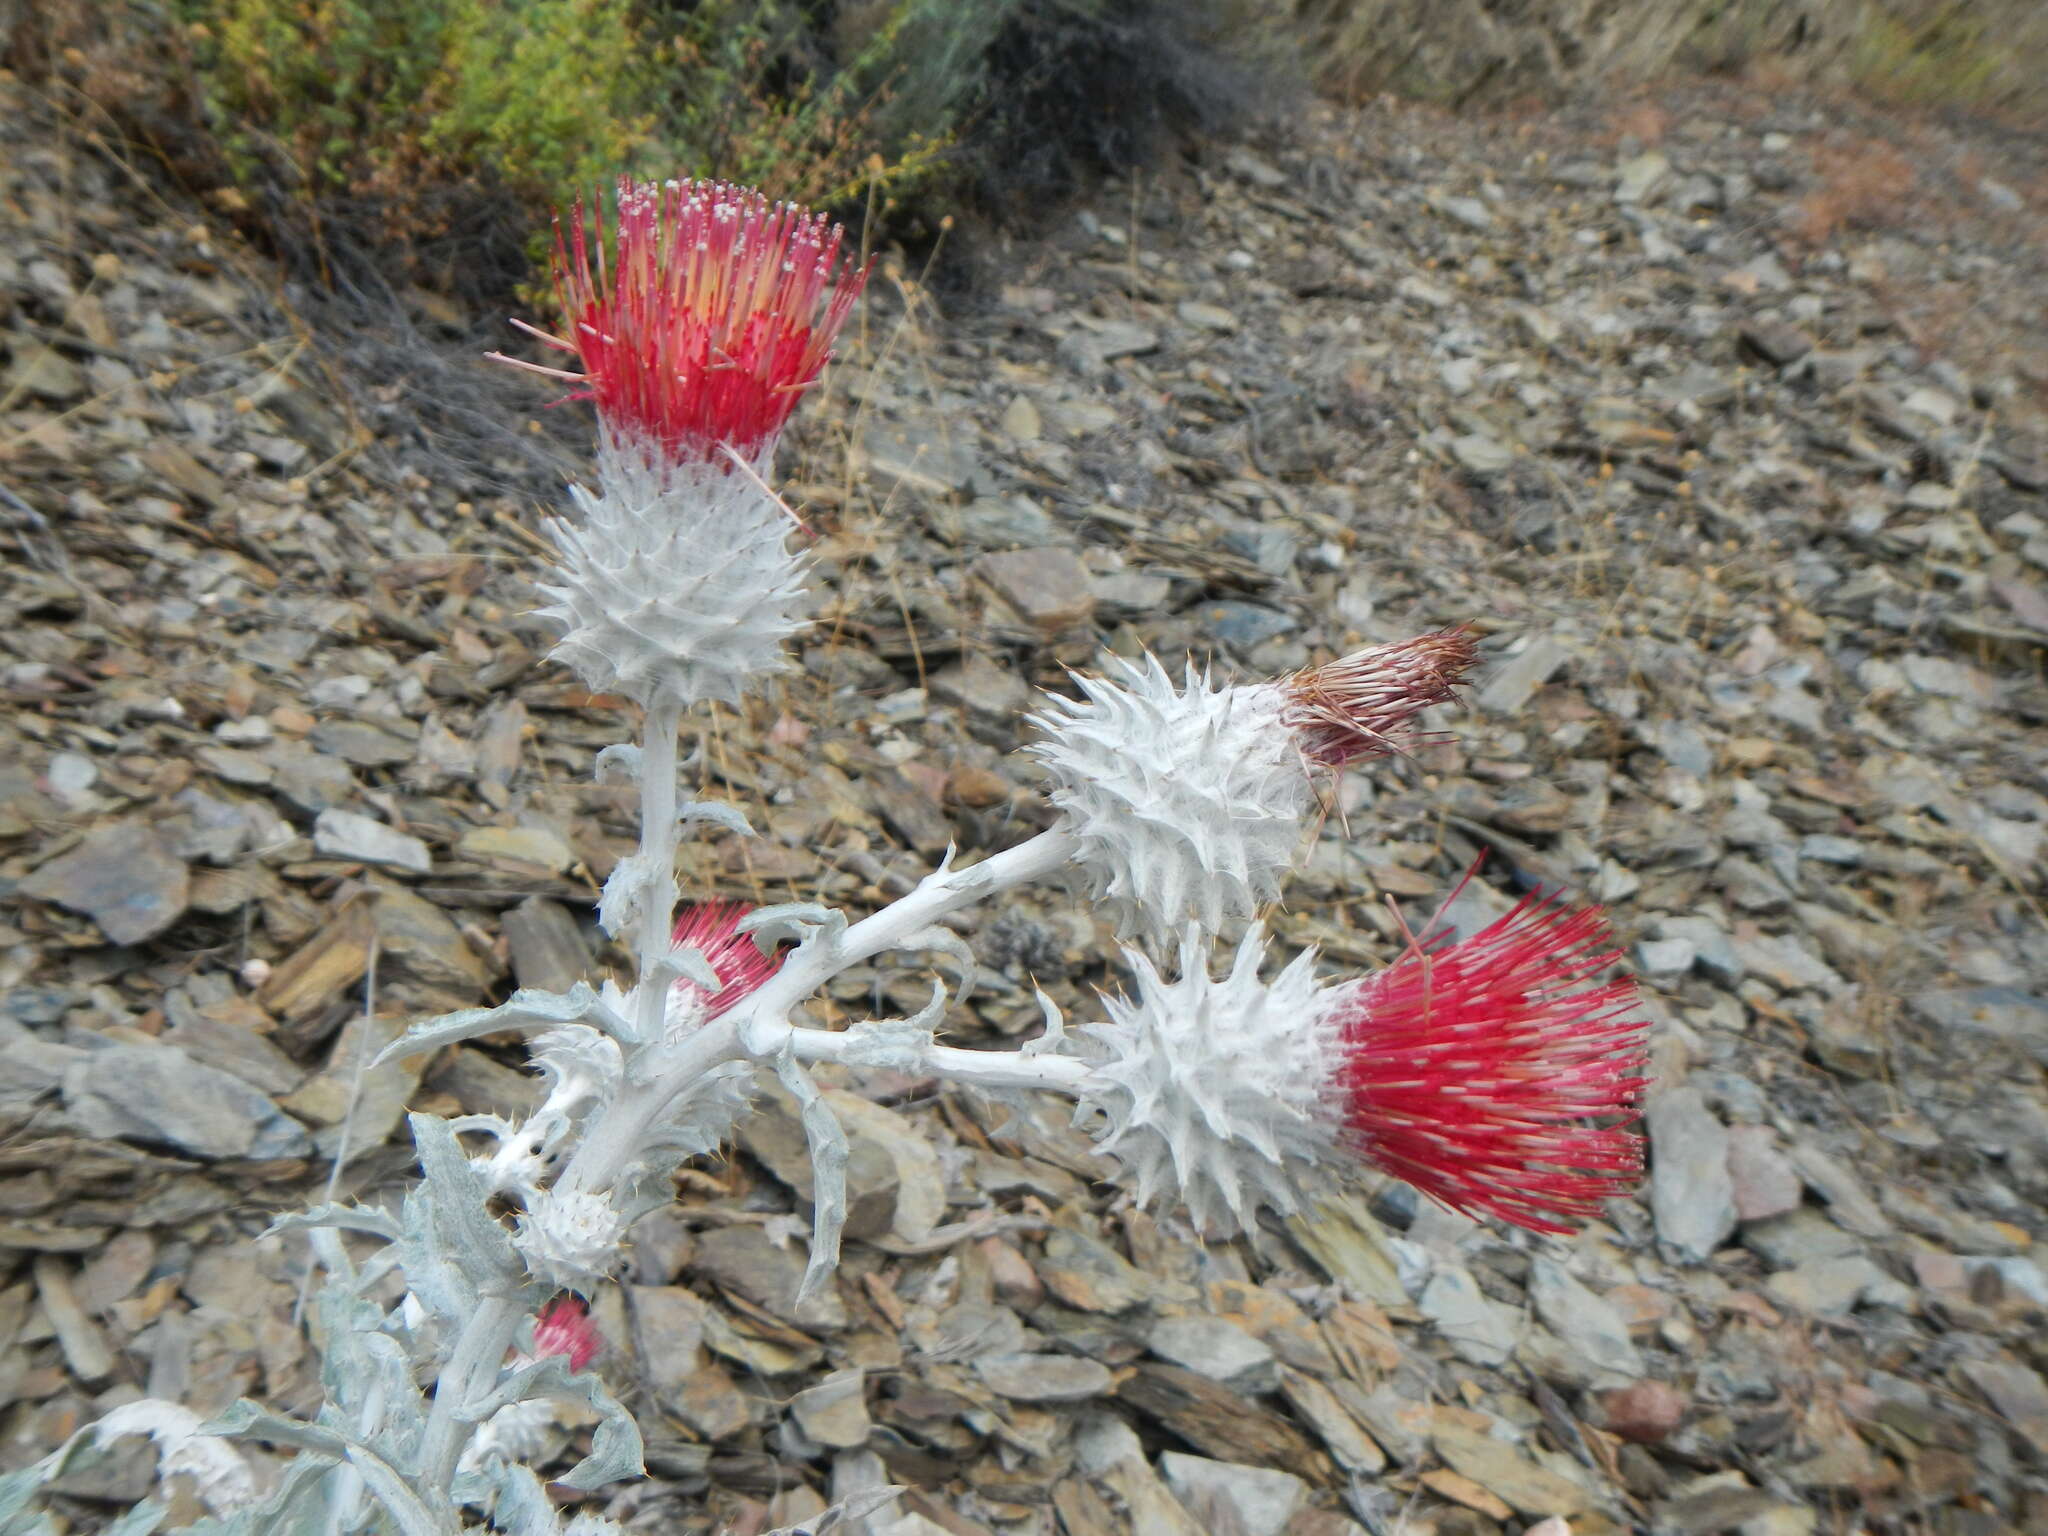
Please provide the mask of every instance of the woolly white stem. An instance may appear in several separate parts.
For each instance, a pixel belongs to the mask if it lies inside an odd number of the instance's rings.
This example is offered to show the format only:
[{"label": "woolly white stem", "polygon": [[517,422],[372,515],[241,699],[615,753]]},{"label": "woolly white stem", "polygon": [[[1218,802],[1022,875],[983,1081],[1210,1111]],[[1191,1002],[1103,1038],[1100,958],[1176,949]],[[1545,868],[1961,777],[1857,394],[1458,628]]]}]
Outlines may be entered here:
[{"label": "woolly white stem", "polygon": [[[969,1086],[991,1089],[1039,1089],[1074,1095],[1088,1079],[1092,1070],[1088,1063],[1074,1056],[1026,1055],[1016,1051],[976,1051],[932,1044],[922,1047],[917,1067],[921,1070]],[[858,1057],[861,1042],[852,1034],[801,1028],[790,1030],[790,1047],[798,1060],[806,1062],[844,1061]]]},{"label": "woolly white stem", "polygon": [[445,1496],[452,1482],[463,1446],[476,1425],[465,1414],[468,1405],[482,1396],[481,1385],[495,1377],[524,1317],[524,1308],[517,1297],[482,1296],[463,1327],[452,1354],[439,1373],[421,1451],[422,1487],[431,1494]]},{"label": "woolly white stem", "polygon": [[733,1013],[711,1021],[665,1051],[660,1075],[646,1081],[631,1081],[597,1110],[553,1188],[558,1194],[591,1193],[612,1187],[621,1173],[639,1154],[648,1132],[677,1093],[721,1063],[741,1056],[738,1022]]},{"label": "woolly white stem", "polygon": [[1013,887],[1047,878],[1071,864],[1079,845],[1073,834],[1056,827],[964,869],[949,869],[929,875],[910,893],[846,930],[837,940],[807,944],[791,954],[773,977],[734,1012],[742,1019],[743,1041],[749,1054],[759,1058],[779,1050],[788,1036],[788,1011],[846,968],[908,942],[943,917]]},{"label": "woolly white stem", "polygon": [[667,988],[654,984],[672,945],[671,931],[677,894],[675,863],[681,831],[677,814],[678,737],[684,702],[664,688],[650,698],[645,715],[641,760],[641,823],[640,856],[649,876],[642,897],[638,937],[640,1033],[643,1039],[657,1038],[662,1030]]},{"label": "woolly white stem", "polygon": [[[336,1466],[330,1475],[327,1491],[326,1525],[331,1536],[342,1536],[358,1523],[365,1488],[360,1472],[351,1464],[345,1462]],[[384,1415],[384,1390],[381,1384],[372,1388],[358,1413],[357,1436],[367,1443]]]},{"label": "woolly white stem", "polygon": [[965,869],[949,869],[929,875],[914,891],[831,939],[821,934],[792,953],[773,977],[748,1000],[663,1051],[659,1070],[645,1081],[631,1082],[598,1112],[554,1187],[561,1192],[593,1192],[610,1187],[638,1153],[648,1131],[678,1093],[718,1063],[744,1056],[760,1059],[776,1054],[792,1037],[788,1012],[846,968],[911,940],[946,915],[1005,890],[1049,877],[1068,866],[1078,845],[1073,835],[1055,828]]}]

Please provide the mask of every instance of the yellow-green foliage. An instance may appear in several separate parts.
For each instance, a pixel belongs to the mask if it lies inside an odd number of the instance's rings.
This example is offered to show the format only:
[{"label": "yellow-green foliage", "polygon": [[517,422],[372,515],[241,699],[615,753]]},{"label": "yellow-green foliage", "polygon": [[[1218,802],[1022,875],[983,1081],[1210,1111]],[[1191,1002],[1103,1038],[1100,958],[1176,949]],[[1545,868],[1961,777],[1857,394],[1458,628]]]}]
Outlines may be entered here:
[{"label": "yellow-green foliage", "polygon": [[2001,68],[2002,59],[1986,39],[1986,21],[1963,5],[1946,5],[1915,25],[1873,7],[1857,36],[1851,71],[1856,83],[1893,99],[1927,105],[1975,104],[1988,97]]},{"label": "yellow-green foliage", "polygon": [[294,259],[310,257],[330,276],[338,259],[381,261],[406,282],[500,290],[527,264],[521,250],[551,209],[620,175],[721,177],[833,212],[902,210],[929,228],[957,202],[1029,212],[1100,172],[1136,164],[1170,129],[1214,128],[1254,99],[1228,17],[1258,11],[1256,0],[27,0],[43,37],[35,56],[104,86],[106,110],[145,129],[192,180]]},{"label": "yellow-green foliage", "polygon": [[799,11],[765,0],[703,0],[656,31],[637,0],[184,0],[208,108],[236,176],[292,184],[317,202],[335,193],[369,198],[388,217],[432,226],[451,189],[469,186],[507,194],[536,212],[622,173],[721,177],[812,204],[846,204],[876,186],[885,197],[929,178],[946,146],[947,124],[935,122],[880,140],[876,118],[898,70],[893,56],[907,23],[928,10],[961,7],[964,0],[890,0],[873,18],[852,60],[825,70],[805,62],[815,50]]},{"label": "yellow-green foliage", "polygon": [[381,195],[403,210],[422,189],[485,178],[518,194],[539,194],[615,172],[636,162],[648,147],[654,79],[644,62],[629,0],[188,0],[198,64],[212,111],[238,173],[296,175],[314,195],[335,190]]}]

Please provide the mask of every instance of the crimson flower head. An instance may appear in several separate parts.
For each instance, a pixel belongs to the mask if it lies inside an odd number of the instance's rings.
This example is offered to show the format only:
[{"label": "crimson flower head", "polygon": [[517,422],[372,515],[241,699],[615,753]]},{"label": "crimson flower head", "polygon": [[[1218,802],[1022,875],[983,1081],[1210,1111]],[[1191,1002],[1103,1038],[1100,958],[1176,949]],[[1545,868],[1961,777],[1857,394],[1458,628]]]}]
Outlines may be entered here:
[{"label": "crimson flower head", "polygon": [[574,1294],[563,1294],[544,1307],[535,1322],[534,1337],[536,1357],[542,1360],[555,1355],[566,1356],[571,1372],[581,1372],[603,1348],[603,1338],[589,1316],[587,1304]]},{"label": "crimson flower head", "polygon": [[839,260],[844,231],[821,216],[726,183],[703,181],[638,182],[621,178],[609,229],[601,208],[573,207],[565,231],[559,218],[552,271],[567,337],[521,327],[582,362],[582,374],[502,360],[574,383],[571,398],[592,400],[609,438],[652,453],[663,463],[727,465],[725,447],[754,462],[772,445],[806,390],[816,382],[868,273]]},{"label": "crimson flower head", "polygon": [[1618,956],[1603,913],[1539,894],[1526,899],[1485,929],[1454,944],[1419,939],[1391,967],[1340,988],[1331,1013],[1339,1049],[1338,1086],[1346,1136],[1366,1160],[1453,1209],[1547,1233],[1568,1234],[1570,1219],[1597,1216],[1602,1200],[1630,1193],[1643,1171],[1642,1138],[1632,1130],[1646,1086],[1645,1025],[1632,982],[1595,980]]},{"label": "crimson flower head", "polygon": [[1338,769],[1355,759],[1401,750],[1412,743],[1415,717],[1425,708],[1452,700],[1464,674],[1476,661],[1476,642],[1465,627],[1461,626],[1369,648],[1279,680],[1291,699],[1283,719],[1295,732],[1302,752],[1311,763]]},{"label": "crimson flower head", "polygon": [[739,902],[712,902],[687,905],[680,910],[672,934],[672,943],[700,951],[722,985],[715,993],[708,993],[700,984],[687,978],[676,983],[677,989],[688,989],[705,1000],[705,1020],[718,1017],[760,988],[777,970],[780,959],[764,955],[750,935],[739,932],[738,925],[749,909]]}]

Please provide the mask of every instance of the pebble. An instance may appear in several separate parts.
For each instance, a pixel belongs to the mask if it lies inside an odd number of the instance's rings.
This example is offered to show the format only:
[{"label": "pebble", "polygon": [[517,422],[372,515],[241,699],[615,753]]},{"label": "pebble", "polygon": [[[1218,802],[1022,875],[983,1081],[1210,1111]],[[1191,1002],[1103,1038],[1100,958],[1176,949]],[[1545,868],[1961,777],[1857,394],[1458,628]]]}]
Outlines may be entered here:
[{"label": "pebble", "polygon": [[1184,301],[1176,307],[1176,315],[1184,323],[1197,329],[1220,334],[1234,333],[1239,327],[1238,317],[1231,311],[1219,306],[1192,301]]},{"label": "pebble", "polygon": [[792,1396],[788,1411],[807,1439],[818,1445],[836,1449],[849,1449],[866,1444],[873,1427],[865,1402],[865,1371],[856,1368],[838,1372]]},{"label": "pebble", "polygon": [[1600,1401],[1605,1428],[1625,1441],[1648,1444],[1660,1442],[1676,1431],[1688,1407],[1688,1401],[1682,1392],[1662,1381],[1644,1380],[1602,1394]]},{"label": "pebble", "polygon": [[1536,1519],[1577,1514],[1592,1502],[1586,1489],[1524,1455],[1516,1447],[1489,1434],[1449,1424],[1440,1424],[1430,1437],[1437,1451],[1454,1470],[1504,1501],[1519,1514]]},{"label": "pebble", "polygon": [[468,858],[505,860],[557,873],[567,870],[577,858],[566,841],[551,829],[533,826],[481,827],[467,832],[457,841],[456,852]]},{"label": "pebble", "polygon": [[1042,435],[1043,425],[1039,411],[1028,395],[1019,394],[1012,396],[1001,417],[1001,429],[1012,439],[1021,443],[1035,442]]},{"label": "pebble", "polygon": [[1733,1184],[1737,1219],[1746,1222],[1764,1220],[1797,1209],[1803,1200],[1804,1186],[1798,1172],[1776,1146],[1776,1134],[1769,1126],[1751,1124],[1729,1126],[1727,1164]]},{"label": "pebble", "polygon": [[1287,614],[1253,603],[1232,600],[1203,605],[1193,611],[1194,617],[1214,639],[1241,650],[1248,649],[1270,639],[1290,633],[1299,627],[1298,621]]},{"label": "pebble", "polygon": [[1487,477],[1500,474],[1512,467],[1515,455],[1511,446],[1486,433],[1466,433],[1450,439],[1449,448],[1459,465],[1473,475]]},{"label": "pebble", "polygon": [[1742,1242],[1774,1269],[1792,1268],[1809,1262],[1861,1255],[1865,1246],[1861,1240],[1836,1225],[1818,1210],[1804,1206],[1785,1214],[1751,1223],[1743,1227]]},{"label": "pebble", "polygon": [[1617,172],[1613,196],[1618,204],[1647,204],[1652,202],[1670,179],[1672,172],[1671,162],[1661,151],[1650,150],[1629,159],[1620,166]]},{"label": "pebble", "polygon": [[1815,1259],[1771,1274],[1766,1280],[1766,1290],[1773,1300],[1798,1310],[1823,1315],[1842,1315],[1854,1308],[1871,1289],[1894,1284],[1880,1267],[1864,1255],[1850,1255],[1834,1258]]}]

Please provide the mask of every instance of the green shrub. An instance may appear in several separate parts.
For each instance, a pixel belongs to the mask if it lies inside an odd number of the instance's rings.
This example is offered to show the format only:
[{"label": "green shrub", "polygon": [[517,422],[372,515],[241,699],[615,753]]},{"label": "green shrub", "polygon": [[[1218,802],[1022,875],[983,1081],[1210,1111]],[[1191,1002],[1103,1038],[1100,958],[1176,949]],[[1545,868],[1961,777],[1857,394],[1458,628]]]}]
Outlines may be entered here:
[{"label": "green shrub", "polygon": [[1947,5],[1913,24],[1873,8],[1857,38],[1849,70],[1855,83],[1883,97],[1921,105],[1975,104],[1991,96],[2001,68],[2001,55],[1991,42],[1988,22],[1963,5]]},{"label": "green shrub", "polygon": [[484,184],[522,199],[542,198],[636,165],[648,150],[656,78],[641,49],[630,0],[184,0],[208,114],[238,180],[275,180],[317,198],[338,192],[377,199],[397,219],[416,217],[429,189]]}]

